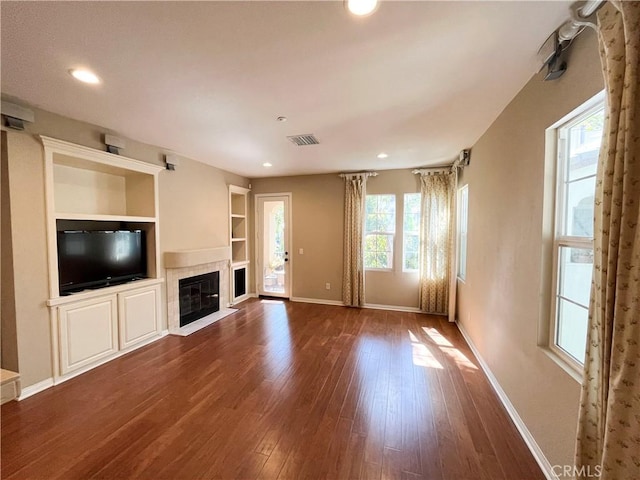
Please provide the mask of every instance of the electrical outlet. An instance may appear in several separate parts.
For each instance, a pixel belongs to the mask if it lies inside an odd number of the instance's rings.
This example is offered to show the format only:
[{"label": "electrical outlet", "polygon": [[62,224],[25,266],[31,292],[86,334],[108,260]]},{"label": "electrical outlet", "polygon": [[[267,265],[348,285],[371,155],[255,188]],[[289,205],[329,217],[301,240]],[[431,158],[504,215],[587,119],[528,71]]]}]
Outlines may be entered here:
[{"label": "electrical outlet", "polygon": [[299,253],[301,256],[304,252],[303,248],[299,248]]},{"label": "electrical outlet", "polygon": [[328,290],[332,289],[331,288],[331,287],[330,283],[326,283],[325,285],[325,289]]}]

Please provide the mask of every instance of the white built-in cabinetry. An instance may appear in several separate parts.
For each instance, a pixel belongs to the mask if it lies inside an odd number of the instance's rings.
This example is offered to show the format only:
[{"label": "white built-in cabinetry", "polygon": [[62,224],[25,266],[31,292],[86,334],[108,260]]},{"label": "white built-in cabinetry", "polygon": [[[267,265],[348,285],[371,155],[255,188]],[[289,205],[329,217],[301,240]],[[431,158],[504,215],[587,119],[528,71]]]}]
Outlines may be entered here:
[{"label": "white built-in cabinetry", "polygon": [[231,257],[231,304],[238,303],[248,298],[249,264],[248,223],[248,194],[250,190],[246,188],[229,184],[229,209]]},{"label": "white built-in cabinetry", "polygon": [[[158,183],[158,174],[164,167],[41,136],[44,149],[49,272],[49,306],[52,331],[54,383],[58,383],[161,337],[162,306],[160,285],[165,280],[160,276],[159,259]],[[61,296],[59,289],[57,250],[57,230],[73,228],[82,229],[84,225],[96,225],[97,221],[107,229],[127,228],[143,230],[145,234],[147,258],[147,278],[128,283]]]}]

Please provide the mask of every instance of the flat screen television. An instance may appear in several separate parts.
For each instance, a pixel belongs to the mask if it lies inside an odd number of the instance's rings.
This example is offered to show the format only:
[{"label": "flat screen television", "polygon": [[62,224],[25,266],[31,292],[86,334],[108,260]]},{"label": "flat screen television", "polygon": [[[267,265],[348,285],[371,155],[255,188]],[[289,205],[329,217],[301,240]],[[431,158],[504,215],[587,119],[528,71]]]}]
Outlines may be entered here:
[{"label": "flat screen television", "polygon": [[57,238],[59,281],[60,294],[66,294],[85,289],[92,289],[122,283],[139,278],[145,278],[147,273],[145,232],[141,230],[101,230],[97,231],[57,231]]}]

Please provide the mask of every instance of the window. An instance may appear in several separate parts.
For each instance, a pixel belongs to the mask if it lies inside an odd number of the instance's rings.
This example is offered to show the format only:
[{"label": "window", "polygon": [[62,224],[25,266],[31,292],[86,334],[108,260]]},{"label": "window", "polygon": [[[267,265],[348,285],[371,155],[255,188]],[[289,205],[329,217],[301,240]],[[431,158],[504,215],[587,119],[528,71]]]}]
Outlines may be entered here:
[{"label": "window", "polygon": [[584,359],[588,320],[588,311],[593,264],[593,232],[594,202],[597,162],[602,137],[604,120],[604,104],[601,101],[557,128],[557,147],[558,161],[557,166],[556,229],[554,248],[554,272],[555,276],[551,336],[552,347],[572,364],[583,365]]},{"label": "window", "polygon": [[367,195],[365,203],[365,234],[364,265],[366,269],[393,269],[393,255],[396,219],[396,214],[395,195],[389,194],[384,195]]},{"label": "window", "polygon": [[403,271],[408,272],[414,272],[419,270],[420,225],[421,205],[421,197],[420,193],[405,193],[404,198],[403,229]]},{"label": "window", "polygon": [[458,226],[457,224],[458,238],[458,277],[462,280],[466,280],[467,238],[468,212],[468,185],[465,185],[458,190],[458,194],[457,205],[458,209],[457,216]]}]

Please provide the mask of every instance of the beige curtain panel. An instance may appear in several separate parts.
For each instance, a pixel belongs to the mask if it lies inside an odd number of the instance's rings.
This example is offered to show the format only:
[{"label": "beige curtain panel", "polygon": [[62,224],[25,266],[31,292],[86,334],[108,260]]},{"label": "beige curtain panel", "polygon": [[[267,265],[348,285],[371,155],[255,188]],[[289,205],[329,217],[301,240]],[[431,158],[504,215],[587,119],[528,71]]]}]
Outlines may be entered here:
[{"label": "beige curtain panel", "polygon": [[345,200],[344,223],[344,259],[343,282],[343,303],[348,306],[364,306],[364,264],[363,241],[364,208],[366,176],[345,177]]},{"label": "beige curtain panel", "polygon": [[640,479],[640,120],[639,72],[640,68],[640,2],[614,1],[605,4],[598,13],[598,32],[607,98],[607,110],[596,183],[594,245],[594,272],[591,294],[588,338],[580,407],[576,456],[576,467],[581,479],[620,480]]},{"label": "beige curtain panel", "polygon": [[455,188],[453,173],[422,173],[421,178],[421,195],[422,207],[421,230],[420,275],[419,305],[422,312],[447,315],[449,303],[451,270],[453,251],[453,200]]}]

